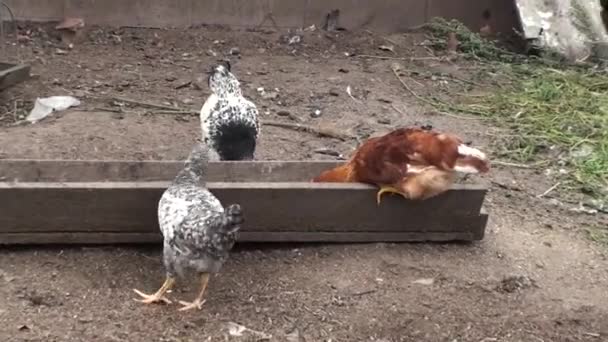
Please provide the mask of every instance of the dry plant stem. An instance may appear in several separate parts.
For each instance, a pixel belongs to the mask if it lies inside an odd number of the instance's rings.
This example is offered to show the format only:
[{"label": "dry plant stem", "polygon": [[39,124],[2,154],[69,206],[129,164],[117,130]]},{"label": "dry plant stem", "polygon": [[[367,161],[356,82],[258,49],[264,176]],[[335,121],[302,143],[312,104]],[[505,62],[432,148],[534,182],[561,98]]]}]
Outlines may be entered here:
[{"label": "dry plant stem", "polygon": [[297,131],[311,133],[323,137],[328,137],[337,139],[342,140],[353,139],[355,138],[345,133],[339,132],[335,130],[330,128],[316,127],[300,124],[279,122],[277,121],[262,120],[262,124],[264,125],[290,129]]},{"label": "dry plant stem", "polygon": [[[269,120],[261,120],[262,125],[277,127],[281,128],[290,129],[297,131],[309,133],[317,135],[321,137],[328,137],[341,140],[356,139],[352,136],[330,128],[316,127],[294,123],[287,123]],[[185,115],[189,115],[193,112],[174,110],[165,110],[163,111],[153,111],[149,114]],[[119,109],[115,109],[102,107],[101,108],[93,108],[94,111],[100,111],[131,114],[136,114],[138,112]]]},{"label": "dry plant stem", "polygon": [[95,96],[88,95],[87,97],[93,98],[106,101],[111,100],[128,103],[134,105],[142,107],[148,107],[155,108],[167,111],[167,114],[200,114],[196,111],[192,110],[185,110],[178,108],[144,101],[136,100],[128,98],[115,96],[110,98],[103,98]]},{"label": "dry plant stem", "polygon": [[[436,108],[436,104],[429,100],[419,95],[415,92],[409,86],[399,75],[397,71],[393,68],[391,68],[392,71],[395,76],[400,82],[407,91],[417,99]],[[479,120],[479,118],[469,117],[465,117],[445,112],[437,110],[436,109],[436,113],[443,115],[452,117],[465,120]]]},{"label": "dry plant stem", "polygon": [[544,192],[541,194],[537,195],[538,198],[540,198],[544,197],[550,193],[550,192],[554,190],[560,185],[561,185],[561,182],[557,182],[556,184],[552,186]]},{"label": "dry plant stem", "polygon": [[427,60],[439,60],[442,58],[438,57],[399,57],[389,56],[367,55],[358,55],[355,57],[362,58],[378,59],[389,60],[397,60],[408,61]]},{"label": "dry plant stem", "polygon": [[508,162],[500,161],[492,161],[492,164],[509,167],[512,167],[526,169],[534,169],[541,165],[548,163],[546,162],[540,162],[533,164],[521,164]]},{"label": "dry plant stem", "polygon": [[[337,131],[333,129],[320,127],[315,127],[301,124],[287,123],[269,120],[261,120],[261,124],[265,125],[289,129],[314,134],[323,137],[328,137],[343,140],[354,139],[354,137],[348,134]],[[151,114],[190,115],[199,114],[198,112],[187,110],[183,110],[179,108],[174,108],[162,105],[141,101],[120,97],[113,97],[114,100],[146,107],[151,107],[161,109],[160,111],[153,111]],[[118,110],[103,107],[105,108],[94,108],[98,110],[121,113],[136,113],[132,111]]]},{"label": "dry plant stem", "polygon": [[402,111],[396,107],[394,103],[391,103],[391,107],[398,113],[403,116],[407,115]]},{"label": "dry plant stem", "polygon": [[134,104],[146,107],[150,107],[155,108],[171,111],[181,111],[185,113],[189,113],[194,111],[184,111],[179,108],[172,107],[154,103],[136,100],[131,99],[122,97],[113,97],[113,100],[123,102]]}]

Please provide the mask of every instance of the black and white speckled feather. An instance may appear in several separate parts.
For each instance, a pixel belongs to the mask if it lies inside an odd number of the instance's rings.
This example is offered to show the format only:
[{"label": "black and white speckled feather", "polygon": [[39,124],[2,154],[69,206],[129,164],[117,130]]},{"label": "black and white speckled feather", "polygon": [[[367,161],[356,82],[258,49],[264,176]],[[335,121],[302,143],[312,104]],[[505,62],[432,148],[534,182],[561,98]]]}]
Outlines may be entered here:
[{"label": "black and white speckled feather", "polygon": [[224,65],[219,64],[211,70],[208,81],[210,89],[212,93],[201,108],[200,115],[202,135],[203,140],[210,148],[210,160],[250,160],[254,158],[256,144],[260,131],[260,127],[257,108],[254,103],[244,97],[238,80],[230,70],[230,64]]},{"label": "black and white speckled feather", "polygon": [[176,177],[171,185],[164,193],[159,201],[158,214],[160,228],[164,238],[164,264],[168,275],[172,277],[177,276],[184,277],[187,272],[206,273],[214,273],[220,270],[236,240],[237,234],[243,221],[241,209],[238,204],[229,205],[225,210],[220,202],[204,185],[203,179],[205,175],[208,162],[208,151],[205,144],[199,143],[193,149],[184,167]]}]

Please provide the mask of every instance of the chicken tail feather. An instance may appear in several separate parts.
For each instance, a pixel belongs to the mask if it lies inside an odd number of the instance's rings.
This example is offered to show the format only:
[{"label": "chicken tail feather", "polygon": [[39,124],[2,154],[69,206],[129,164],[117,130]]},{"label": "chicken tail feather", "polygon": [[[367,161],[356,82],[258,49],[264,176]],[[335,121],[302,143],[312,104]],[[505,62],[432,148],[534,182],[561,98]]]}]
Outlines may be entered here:
[{"label": "chicken tail feather", "polygon": [[334,168],[329,170],[323,171],[320,175],[313,179],[313,182],[338,182],[336,183],[345,182],[351,182],[353,178],[353,174],[352,165],[348,163]]},{"label": "chicken tail feather", "polygon": [[489,171],[489,163],[487,158],[485,154],[479,150],[468,146],[461,143],[458,147],[459,158],[456,160],[456,164],[454,168],[455,171],[463,173],[485,173]]},{"label": "chicken tail feather", "polygon": [[236,204],[232,204],[226,208],[224,215],[226,220],[223,228],[228,232],[235,232],[239,230],[244,221],[242,210],[240,205]]}]

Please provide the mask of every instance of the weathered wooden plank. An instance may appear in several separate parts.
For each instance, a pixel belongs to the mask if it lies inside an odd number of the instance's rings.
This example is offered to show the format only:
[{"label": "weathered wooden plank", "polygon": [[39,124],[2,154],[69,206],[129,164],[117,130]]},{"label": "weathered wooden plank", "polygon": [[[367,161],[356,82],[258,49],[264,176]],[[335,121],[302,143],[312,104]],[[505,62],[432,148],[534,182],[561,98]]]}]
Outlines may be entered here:
[{"label": "weathered wooden plank", "polygon": [[[130,181],[168,181],[174,178],[183,166],[183,161],[123,161],[111,160],[107,161],[97,160],[92,161],[68,160],[39,160],[17,159],[5,159],[0,161],[0,181],[41,182],[86,182],[109,181],[119,182]],[[333,161],[239,161],[237,162],[213,162],[209,163],[208,181],[215,182],[272,182],[277,181],[286,182],[309,181],[323,171],[341,163]]]},{"label": "weathered wooden plank", "polygon": [[18,65],[6,63],[0,63],[0,90],[6,89],[29,78],[30,74],[30,66],[25,64],[20,64]]},{"label": "weathered wooden plank", "polygon": [[[458,185],[446,193],[422,202],[407,201],[398,196],[387,196],[379,207],[375,201],[376,188],[361,184],[280,183],[244,183],[208,183],[209,188],[224,204],[239,203],[243,206],[247,219],[243,231],[316,232],[450,232],[468,232],[479,214],[486,190],[481,186]],[[95,231],[132,233],[139,232],[153,232],[158,230],[156,213],[158,201],[168,182],[117,182],[73,183],[41,183],[0,183],[0,233],[69,232]]]},{"label": "weathered wooden plank", "polygon": [[[473,241],[482,239],[487,215],[480,215],[477,220],[476,226],[468,231],[450,232],[249,232],[245,231],[239,234],[238,242],[316,242],[355,243],[378,242],[420,242]],[[158,233],[128,233],[106,232],[60,232],[56,233],[0,233],[0,244],[14,245],[65,244],[109,244],[132,243],[159,243],[163,237]]]}]

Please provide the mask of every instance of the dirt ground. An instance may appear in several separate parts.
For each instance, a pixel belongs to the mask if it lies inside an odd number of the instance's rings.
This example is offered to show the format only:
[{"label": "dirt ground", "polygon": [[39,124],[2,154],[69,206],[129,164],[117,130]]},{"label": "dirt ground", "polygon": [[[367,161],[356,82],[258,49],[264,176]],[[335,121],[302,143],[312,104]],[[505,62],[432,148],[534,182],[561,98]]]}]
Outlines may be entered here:
[{"label": "dirt ground", "polygon": [[[419,341],[608,341],[608,250],[586,239],[585,230],[607,222],[606,216],[576,213],[550,199],[535,197],[556,182],[538,171],[496,165],[489,176],[470,178],[491,188],[484,207],[491,214],[484,241],[471,244],[238,245],[219,277],[211,279],[207,302],[201,312],[178,313],[176,306],[146,306],[134,301],[133,288],[153,292],[163,281],[160,247],[123,246],[2,248],[0,257],[0,341],[262,341]],[[7,47],[8,59],[32,62],[33,79],[0,94],[0,158],[91,159],[183,159],[201,130],[196,116],[148,113],[140,106],[130,106],[119,98],[151,102],[198,111],[208,92],[201,78],[213,62],[227,55],[248,96],[260,106],[262,119],[327,127],[364,139],[399,126],[427,124],[456,133],[492,154],[492,137],[502,131],[478,121],[441,114],[422,104],[398,82],[390,66],[399,62],[404,78],[417,94],[491,90],[492,76],[475,73],[467,61],[432,58],[419,35],[378,36],[369,32],[328,34],[317,31],[303,33],[302,42],[288,46],[282,32],[233,31],[217,28],[196,28],[185,30],[91,29],[73,49],[65,48],[51,28],[32,26],[21,32],[32,40]],[[257,159],[329,159],[349,155],[357,144],[354,140],[343,141],[277,127],[264,126]],[[56,114],[35,125],[13,125],[30,110],[36,97],[72,94],[83,102],[77,109]],[[171,299],[193,299],[194,281],[169,294]],[[404,61],[357,57],[352,54],[407,57]],[[236,323],[251,329],[233,337]],[[394,45],[394,52],[379,50],[380,45]],[[353,98],[346,93],[350,85]]]}]

